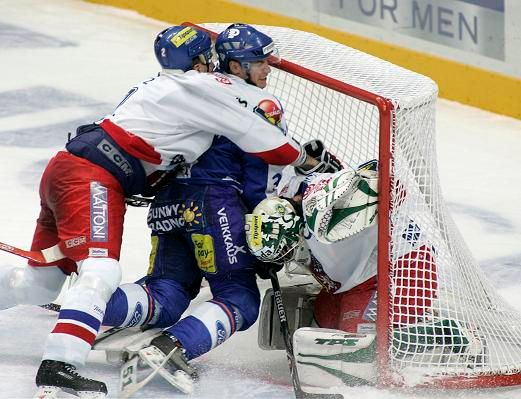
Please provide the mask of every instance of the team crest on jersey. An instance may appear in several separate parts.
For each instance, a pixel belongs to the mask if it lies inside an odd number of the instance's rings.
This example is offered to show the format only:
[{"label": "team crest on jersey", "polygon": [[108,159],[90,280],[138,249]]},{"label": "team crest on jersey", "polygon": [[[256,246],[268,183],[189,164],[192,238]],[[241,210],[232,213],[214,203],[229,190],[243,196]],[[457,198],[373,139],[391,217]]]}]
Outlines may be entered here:
[{"label": "team crest on jersey", "polygon": [[231,80],[224,75],[216,72],[212,74],[216,80],[220,83],[222,84],[231,85],[232,84]]},{"label": "team crest on jersey", "polygon": [[254,108],[254,112],[256,113],[265,119],[270,123],[282,129],[281,123],[282,123],[283,112],[279,104],[272,100],[268,99],[264,99]]}]

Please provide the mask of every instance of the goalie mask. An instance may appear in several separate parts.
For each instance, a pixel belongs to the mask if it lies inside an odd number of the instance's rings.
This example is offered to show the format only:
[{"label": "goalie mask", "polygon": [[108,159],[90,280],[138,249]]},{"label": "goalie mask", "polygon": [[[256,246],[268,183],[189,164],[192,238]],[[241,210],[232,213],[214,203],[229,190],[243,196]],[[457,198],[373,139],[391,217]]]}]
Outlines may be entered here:
[{"label": "goalie mask", "polygon": [[253,214],[246,214],[246,238],[249,249],[260,260],[266,262],[275,262],[280,263],[290,260],[294,255],[296,249],[303,239],[303,221],[289,201],[278,197],[272,197],[261,201],[253,211]]}]

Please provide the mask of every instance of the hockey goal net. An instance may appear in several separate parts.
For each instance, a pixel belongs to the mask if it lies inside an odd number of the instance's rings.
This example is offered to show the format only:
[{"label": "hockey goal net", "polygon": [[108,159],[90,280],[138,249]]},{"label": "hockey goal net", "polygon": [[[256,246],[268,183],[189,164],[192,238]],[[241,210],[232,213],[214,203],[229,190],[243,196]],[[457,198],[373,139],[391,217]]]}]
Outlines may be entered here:
[{"label": "hockey goal net", "polygon": [[[503,386],[521,383],[521,316],[497,295],[468,250],[444,204],[437,172],[435,138],[435,108],[438,90],[436,84],[428,78],[356,50],[312,34],[281,27],[259,26],[260,30],[274,38],[283,60],[270,74],[268,90],[281,99],[291,132],[297,140],[303,142],[313,138],[321,138],[331,151],[353,167],[372,159],[379,159],[379,203],[377,323],[377,346],[380,383],[386,385],[468,387]],[[212,32],[221,32],[229,24],[204,24]]]}]

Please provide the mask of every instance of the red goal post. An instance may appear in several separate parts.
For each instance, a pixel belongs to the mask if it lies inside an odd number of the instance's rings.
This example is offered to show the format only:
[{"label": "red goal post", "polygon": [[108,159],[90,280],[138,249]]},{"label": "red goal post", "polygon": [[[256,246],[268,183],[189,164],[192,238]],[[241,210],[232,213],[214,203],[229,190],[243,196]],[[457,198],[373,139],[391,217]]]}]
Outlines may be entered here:
[{"label": "red goal post", "polygon": [[[313,34],[281,27],[257,26],[260,30],[273,38],[282,58],[269,77],[268,90],[282,100],[291,135],[301,142],[314,138],[321,138],[334,154],[353,167],[374,158],[379,160],[378,269],[377,318],[376,322],[379,384],[387,386],[439,386],[456,388],[507,386],[521,384],[521,316],[497,295],[468,250],[446,208],[441,191],[436,164],[435,121],[437,86],[431,79],[356,50]],[[229,24],[203,24],[204,28],[212,32],[221,32]]]}]

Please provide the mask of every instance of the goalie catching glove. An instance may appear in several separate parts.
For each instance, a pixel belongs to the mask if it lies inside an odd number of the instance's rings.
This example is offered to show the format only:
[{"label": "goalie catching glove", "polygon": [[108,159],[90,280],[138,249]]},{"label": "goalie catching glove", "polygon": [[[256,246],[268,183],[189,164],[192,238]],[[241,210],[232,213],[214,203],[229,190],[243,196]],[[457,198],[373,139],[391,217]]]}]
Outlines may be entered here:
[{"label": "goalie catching glove", "polygon": [[303,148],[308,155],[319,162],[317,165],[310,169],[305,170],[301,167],[295,167],[296,174],[309,175],[313,173],[333,173],[343,169],[341,162],[336,157],[326,150],[322,141],[318,140],[312,140],[304,143]]},{"label": "goalie catching glove", "polygon": [[307,226],[319,242],[330,243],[348,238],[358,233],[376,222],[378,199],[377,187],[378,183],[377,172],[364,167],[356,171],[342,170],[326,178],[322,178],[317,184],[312,184],[304,194],[303,205],[304,215]]}]

